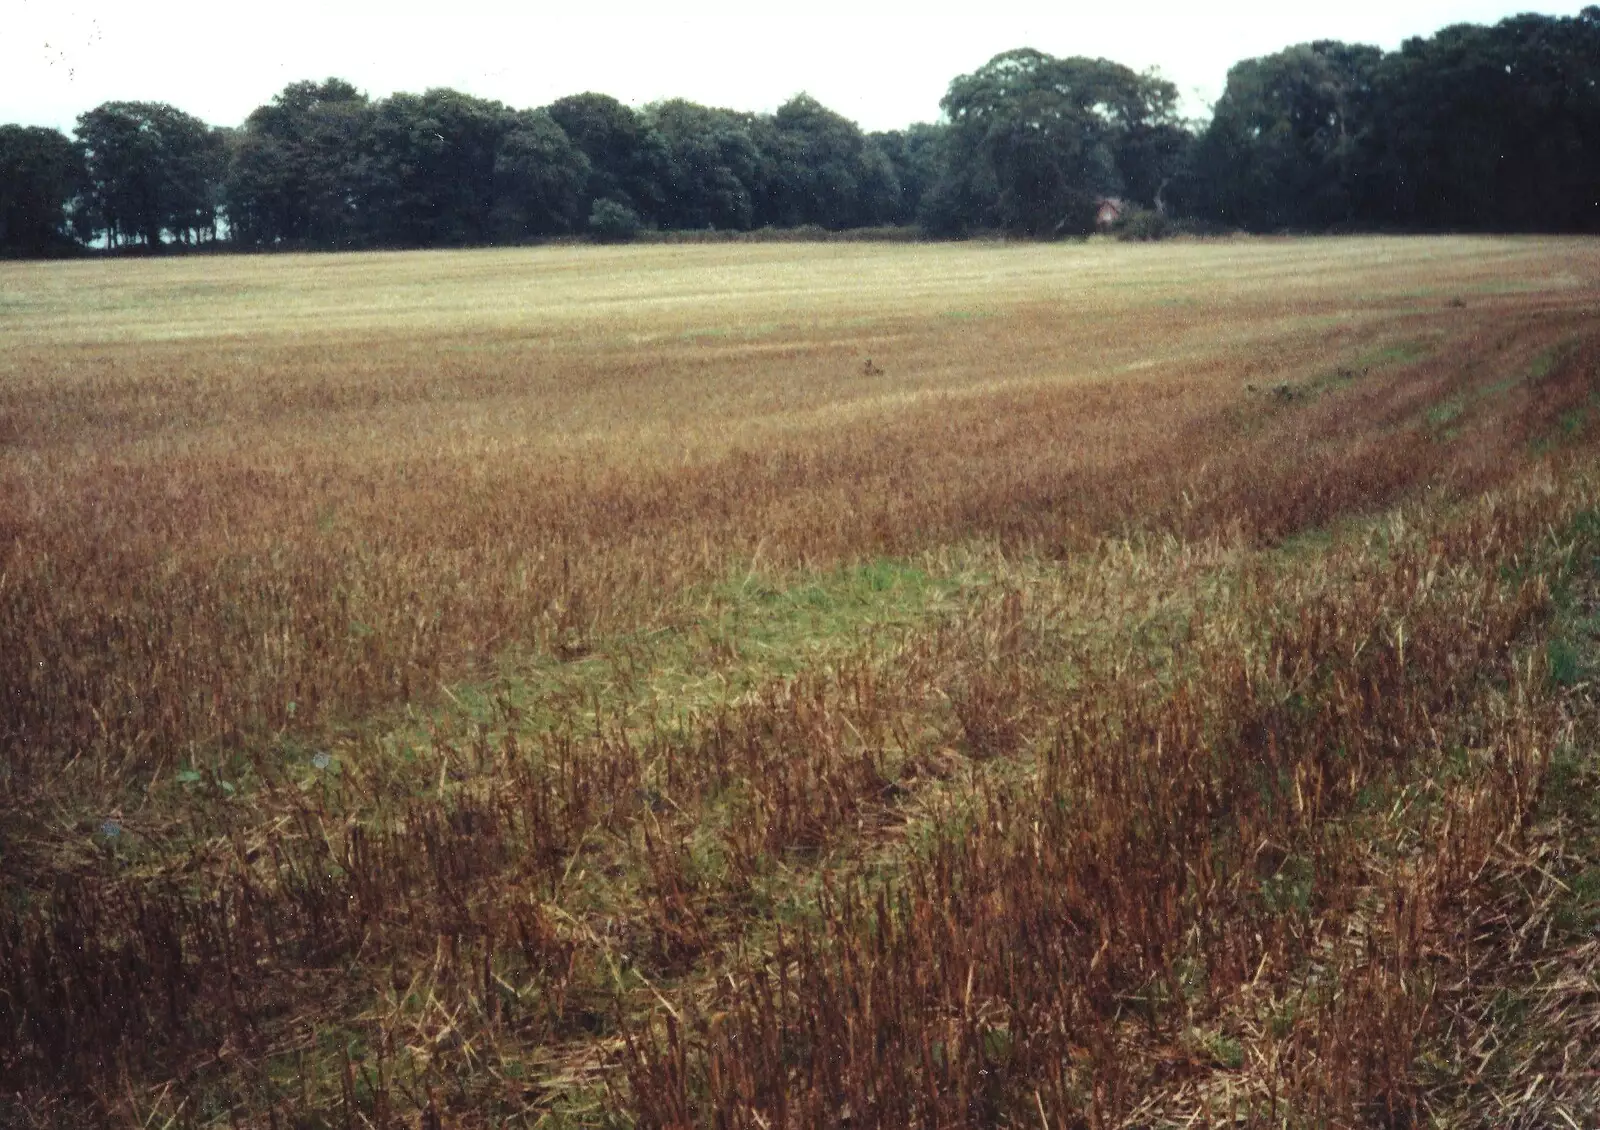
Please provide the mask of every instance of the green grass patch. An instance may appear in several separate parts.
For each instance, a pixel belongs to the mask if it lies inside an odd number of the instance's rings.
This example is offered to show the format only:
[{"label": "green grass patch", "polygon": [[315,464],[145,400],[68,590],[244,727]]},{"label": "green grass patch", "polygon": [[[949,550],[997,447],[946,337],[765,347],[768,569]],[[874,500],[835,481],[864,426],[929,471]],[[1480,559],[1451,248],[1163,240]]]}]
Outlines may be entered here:
[{"label": "green grass patch", "polygon": [[[1555,923],[1577,938],[1600,927],[1600,758],[1593,747],[1593,736],[1580,734],[1553,750],[1544,785],[1541,809],[1545,817],[1563,823],[1569,831],[1569,844],[1578,848],[1575,868],[1563,880],[1564,887]],[[1578,516],[1560,536],[1571,545],[1568,567],[1552,587],[1557,613],[1545,646],[1546,673],[1554,685],[1575,696],[1573,705],[1580,710],[1591,692],[1585,685],[1600,667],[1600,513],[1590,511]]]},{"label": "green grass patch", "polygon": [[938,606],[945,606],[960,584],[949,580],[937,581],[922,566],[881,559],[785,582],[751,574],[724,584],[713,592],[710,613],[696,625],[702,630],[715,630],[736,643],[742,642],[783,667],[819,646],[843,642],[854,643],[874,632],[917,624]]},{"label": "green grass patch", "polygon": [[1426,418],[1429,425],[1437,429],[1442,429],[1459,419],[1465,412],[1465,405],[1460,399],[1453,399],[1436,405],[1428,411]]},{"label": "green grass patch", "polygon": [[1353,362],[1351,367],[1356,370],[1369,370],[1416,362],[1428,356],[1433,350],[1432,344],[1420,341],[1404,341],[1375,348],[1360,356]]},{"label": "green grass patch", "polygon": [[1583,871],[1566,879],[1567,891],[1554,917],[1555,925],[1570,936],[1581,937],[1600,931],[1600,861],[1595,861]]},{"label": "green grass patch", "polygon": [[1522,377],[1514,375],[1483,387],[1478,394],[1480,398],[1491,398],[1505,395],[1522,383]]},{"label": "green grass patch", "polygon": [[[563,656],[524,652],[505,655],[494,678],[454,684],[444,689],[443,711],[457,719],[493,727],[512,725],[525,731],[605,723],[643,731],[684,724],[689,718],[732,703],[767,682],[825,666],[848,654],[887,650],[908,631],[959,608],[962,591],[985,584],[984,571],[960,566],[947,573],[913,562],[880,559],[824,570],[783,573],[749,570],[689,594],[666,623],[651,630],[587,639]],[[428,742],[424,720],[410,711],[393,721],[392,735],[400,744]]]},{"label": "green grass patch", "polygon": [[1570,343],[1562,343],[1545,350],[1536,355],[1530,364],[1527,375],[1530,382],[1537,383],[1547,378],[1571,350]]},{"label": "green grass patch", "polygon": [[[1301,381],[1286,381],[1266,386],[1264,390],[1277,402],[1287,404],[1306,400],[1349,387],[1375,370],[1411,363],[1429,355],[1434,347],[1427,342],[1406,341],[1372,349],[1332,369]],[[1256,385],[1247,386],[1248,391],[1256,391]]]}]

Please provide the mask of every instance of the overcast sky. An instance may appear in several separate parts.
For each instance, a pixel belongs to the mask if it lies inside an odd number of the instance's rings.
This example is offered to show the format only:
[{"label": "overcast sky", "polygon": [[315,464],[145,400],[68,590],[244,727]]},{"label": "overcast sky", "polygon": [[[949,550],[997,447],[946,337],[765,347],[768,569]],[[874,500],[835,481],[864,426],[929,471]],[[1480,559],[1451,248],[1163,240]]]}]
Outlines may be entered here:
[{"label": "overcast sky", "polygon": [[1405,38],[1459,22],[1489,23],[1521,10],[1571,16],[1589,2],[1520,4],[1496,0],[1348,0],[1327,4],[1173,0],[981,0],[878,3],[874,0],[563,0],[448,0],[278,0],[220,5],[208,0],[0,0],[0,121],[71,129],[77,115],[106,100],[167,101],[216,125],[235,125],[290,81],[342,76],[375,97],[445,85],[521,108],[542,105],[567,94],[596,89],[634,105],[673,96],[744,110],[769,111],[802,89],[868,129],[887,129],[937,117],[939,100],[953,76],[971,71],[1001,51],[1028,45],[1056,55],[1104,56],[1140,70],[1154,66],[1180,87],[1190,114],[1203,114],[1235,61],[1314,39],[1330,38],[1394,48]]}]

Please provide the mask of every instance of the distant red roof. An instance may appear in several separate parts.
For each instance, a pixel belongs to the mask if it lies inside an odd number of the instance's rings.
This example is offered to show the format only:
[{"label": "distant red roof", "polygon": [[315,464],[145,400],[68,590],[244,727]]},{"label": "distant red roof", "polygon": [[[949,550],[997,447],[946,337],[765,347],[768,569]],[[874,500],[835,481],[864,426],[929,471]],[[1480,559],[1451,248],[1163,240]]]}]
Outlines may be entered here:
[{"label": "distant red roof", "polygon": [[1127,212],[1127,203],[1119,198],[1103,198],[1097,203],[1096,224],[1101,227],[1110,227]]}]

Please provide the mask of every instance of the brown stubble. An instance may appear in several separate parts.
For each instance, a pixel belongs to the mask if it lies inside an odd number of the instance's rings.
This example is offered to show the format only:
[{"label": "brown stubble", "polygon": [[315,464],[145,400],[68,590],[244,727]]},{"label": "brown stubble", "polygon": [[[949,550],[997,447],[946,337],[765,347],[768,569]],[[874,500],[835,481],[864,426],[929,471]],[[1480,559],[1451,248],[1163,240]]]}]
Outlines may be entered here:
[{"label": "brown stubble", "polygon": [[[1288,423],[1262,419],[1239,385],[1289,383],[1373,333],[1341,296],[1266,300],[1249,291],[1197,309],[1108,300],[1081,288],[1046,306],[1031,300],[973,320],[869,318],[869,327],[784,325],[751,345],[708,345],[691,334],[575,320],[544,336],[506,331],[421,337],[391,324],[385,336],[336,331],[306,343],[304,331],[84,348],[85,357],[23,350],[11,359],[10,410],[13,544],[85,552],[83,565],[57,557],[54,568],[106,578],[47,584],[64,598],[87,587],[98,612],[80,606],[60,631],[116,636],[123,616],[192,691],[164,704],[139,705],[88,670],[89,690],[51,708],[72,732],[119,725],[117,742],[170,747],[248,724],[283,725],[288,701],[313,714],[326,702],[353,708],[436,681],[449,655],[480,654],[509,638],[545,640],[632,598],[654,599],[759,550],[768,561],[827,560],[911,551],[963,536],[1043,537],[1067,546],[1127,524],[1161,526],[1173,507],[1188,509],[1229,475],[1256,476],[1260,456],[1338,441],[1349,405],[1329,399]],[[219,702],[192,672],[238,669],[252,667],[230,700]],[[32,656],[33,699],[62,682],[45,654]],[[253,639],[284,635],[305,662],[265,656]],[[360,649],[347,645],[351,620],[370,628]],[[861,357],[875,355],[885,377],[863,377]],[[7,570],[26,589],[26,557]],[[1424,401],[1434,390],[1414,382],[1408,394]],[[1229,485],[1218,505],[1237,518]],[[1407,395],[1386,381],[1378,398]]]},{"label": "brown stubble", "polygon": [[[1590,393],[1592,253],[1586,244],[1374,241],[1171,248],[739,249],[150,264],[148,293],[91,264],[85,317],[65,295],[4,343],[0,585],[8,807],[18,827],[6,882],[39,900],[4,939],[12,1020],[32,1025],[26,1066],[65,1062],[76,1085],[92,1085],[136,1045],[152,1079],[218,1045],[253,1059],[282,1051],[271,1018],[320,1001],[335,1020],[339,962],[367,962],[390,987],[346,988],[377,1026],[381,1077],[401,1040],[417,1094],[447,1077],[484,1081],[470,1047],[584,1046],[604,1060],[632,1035],[633,1113],[665,1124],[718,1109],[731,1124],[823,1121],[802,1092],[886,1125],[1048,1115],[1114,1122],[1179,1072],[1169,1103],[1277,1100],[1277,1075],[1324,1117],[1408,1100],[1404,1067],[1427,1019],[1409,975],[1422,934],[1394,907],[1431,908],[1521,814],[1472,797],[1534,787],[1529,738],[1447,801],[1484,815],[1451,823],[1440,861],[1392,873],[1360,856],[1341,819],[1386,762],[1332,785],[1331,741],[1418,740],[1450,725],[1467,676],[1502,671],[1507,639],[1538,611],[1538,588],[1417,595],[1429,557],[1491,573],[1578,502],[1528,503],[1505,525],[1443,527],[1423,555],[1362,570],[1368,546],[1308,577],[1267,564],[1191,630],[1206,639],[1157,664],[1123,640],[1138,607],[1192,581],[1130,547],[1110,644],[1043,650],[1008,597],[906,646],[886,671],[870,656],[771,682],[732,710],[644,733],[571,720],[547,733],[435,734],[413,767],[350,738],[348,774],[314,795],[276,765],[273,740],[358,732],[368,711],[438,700],[439,686],[514,648],[578,658],[618,634],[680,623],[682,595],[751,565],[778,572],[987,541],[1013,557],[1074,561],[1165,538],[1223,558],[1404,501],[1463,499],[1512,485]],[[129,884],[77,850],[83,814],[130,803],[183,763],[217,764],[245,752],[263,781],[252,807],[161,816],[203,829],[199,893],[170,878]],[[1387,913],[1383,949],[1333,955],[1361,993],[1322,999],[1286,974],[1273,987],[1319,1000],[1305,1022],[1246,1041],[1264,968],[1290,969],[1347,924]],[[772,887],[883,850],[907,883],[896,895],[832,893],[811,933],[769,935]],[[1243,845],[1266,840],[1313,859],[1330,901],[1285,922],[1253,903]],[[1174,1016],[1229,1028],[1270,1069],[1184,1092],[1203,1058]],[[894,833],[947,790],[976,833],[919,862],[895,856]],[[1422,707],[1384,714],[1396,683],[1386,626],[1398,623],[1429,651]],[[1289,665],[1321,673],[1328,715],[1284,721],[1260,690]],[[618,1009],[695,1020],[703,1002],[769,1052],[734,1055],[713,1027],[652,1038]],[[1180,1009],[1144,1008],[1146,1061],[1131,1057],[1121,1011],[1156,985],[1174,1001],[1202,968],[1211,994]],[[1260,810],[1249,771],[1262,757],[1325,807]],[[1182,864],[1215,834],[1224,808],[1218,877],[1189,892]],[[1345,620],[1384,627],[1349,655],[1321,640]],[[1018,968],[1017,924],[1035,932],[1050,982]],[[860,1013],[838,1002],[859,974],[885,1009]],[[797,1046],[845,1073],[791,1078]],[[273,1085],[222,1073],[276,1111]],[[591,863],[616,889],[574,896]],[[1052,829],[1045,851],[1012,808]],[[872,1078],[906,1080],[904,1091],[873,1098]],[[1201,670],[1169,701],[1172,668]],[[341,1110],[362,1107],[348,1064]],[[1007,776],[1037,756],[1038,782]],[[1069,820],[1057,799],[1090,798]]]}]

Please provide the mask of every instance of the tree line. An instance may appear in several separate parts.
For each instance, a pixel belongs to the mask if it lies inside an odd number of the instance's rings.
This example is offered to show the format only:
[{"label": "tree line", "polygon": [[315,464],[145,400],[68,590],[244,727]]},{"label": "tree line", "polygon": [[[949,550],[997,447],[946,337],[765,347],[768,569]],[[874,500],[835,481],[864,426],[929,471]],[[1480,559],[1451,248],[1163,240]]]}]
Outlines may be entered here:
[{"label": "tree line", "polygon": [[1186,206],[1221,222],[1253,229],[1355,227],[1387,227],[1418,230],[1600,231],[1600,7],[1589,6],[1574,18],[1519,15],[1491,27],[1457,24],[1426,39],[1412,39],[1393,53],[1335,42],[1315,42],[1234,66],[1207,129],[1197,135],[1184,191]]},{"label": "tree line", "polygon": [[80,116],[72,139],[57,130],[0,125],[0,254],[46,256],[92,244],[114,248],[226,242],[244,248],[431,247],[513,242],[574,233],[624,240],[640,229],[854,228],[914,224],[935,238],[989,232],[1044,238],[1092,231],[1101,202],[1112,197],[1146,219],[1257,230],[1600,230],[1600,6],[1573,17],[1517,16],[1493,26],[1455,25],[1391,51],[1325,40],[1234,65],[1208,122],[1184,121],[1172,83],[1103,59],[1058,58],[1028,48],[1005,53],[949,84],[940,122],[873,134],[803,94],[765,115],[670,100],[635,110],[602,93],[579,94],[527,111],[446,88],[373,100],[343,80],[292,83],[237,128],[216,128],[166,103],[108,102]]}]

